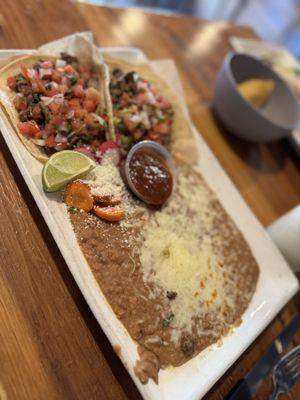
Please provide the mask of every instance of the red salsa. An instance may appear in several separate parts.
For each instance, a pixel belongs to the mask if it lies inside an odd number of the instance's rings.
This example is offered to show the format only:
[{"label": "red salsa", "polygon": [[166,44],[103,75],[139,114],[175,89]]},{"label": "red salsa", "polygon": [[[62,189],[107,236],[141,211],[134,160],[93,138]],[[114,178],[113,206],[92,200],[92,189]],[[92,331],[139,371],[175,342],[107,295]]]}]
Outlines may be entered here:
[{"label": "red salsa", "polygon": [[144,149],[140,149],[135,152],[132,157],[129,164],[129,171],[130,179],[136,190],[145,202],[152,205],[162,205],[167,201],[171,194],[173,186],[173,179],[171,171],[165,161],[155,152]]}]

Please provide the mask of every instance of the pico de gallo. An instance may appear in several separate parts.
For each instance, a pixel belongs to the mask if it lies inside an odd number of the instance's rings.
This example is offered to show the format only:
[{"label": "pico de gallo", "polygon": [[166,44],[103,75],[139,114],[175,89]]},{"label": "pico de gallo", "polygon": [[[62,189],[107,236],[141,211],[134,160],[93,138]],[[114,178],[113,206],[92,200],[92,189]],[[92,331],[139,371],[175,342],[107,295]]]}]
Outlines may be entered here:
[{"label": "pico de gallo", "polygon": [[7,84],[11,90],[16,92],[13,102],[18,112],[20,121],[17,126],[21,134],[29,138],[37,145],[42,147],[47,155],[66,149],[70,149],[82,152],[96,160],[100,160],[103,152],[110,148],[118,147],[115,143],[108,140],[108,118],[103,108],[103,103],[99,89],[99,79],[96,72],[80,65],[77,58],[61,52],[61,58],[54,60],[47,59],[41,60],[29,68],[24,64],[20,63],[20,71],[17,75],[8,77]]},{"label": "pico de gallo", "polygon": [[140,77],[136,72],[132,71],[125,74],[119,69],[114,69],[111,75],[110,90],[114,112],[114,124],[117,136],[120,139],[123,149],[128,149],[133,144],[141,140],[149,139],[160,143],[164,145],[168,144],[172,128],[174,113],[172,105],[161,96],[153,85]]}]

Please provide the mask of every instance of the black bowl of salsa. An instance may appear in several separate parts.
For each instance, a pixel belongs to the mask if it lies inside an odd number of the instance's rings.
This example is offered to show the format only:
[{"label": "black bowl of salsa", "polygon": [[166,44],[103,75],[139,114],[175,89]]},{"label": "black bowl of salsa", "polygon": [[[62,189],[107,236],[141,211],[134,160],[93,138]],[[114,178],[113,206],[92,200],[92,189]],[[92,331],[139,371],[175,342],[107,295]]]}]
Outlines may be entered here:
[{"label": "black bowl of salsa", "polygon": [[124,167],[124,175],[126,184],[136,196],[146,203],[151,205],[158,206],[163,205],[168,199],[172,193],[174,186],[176,175],[175,167],[170,154],[165,147],[153,141],[146,140],[140,142],[131,148],[127,156]]}]

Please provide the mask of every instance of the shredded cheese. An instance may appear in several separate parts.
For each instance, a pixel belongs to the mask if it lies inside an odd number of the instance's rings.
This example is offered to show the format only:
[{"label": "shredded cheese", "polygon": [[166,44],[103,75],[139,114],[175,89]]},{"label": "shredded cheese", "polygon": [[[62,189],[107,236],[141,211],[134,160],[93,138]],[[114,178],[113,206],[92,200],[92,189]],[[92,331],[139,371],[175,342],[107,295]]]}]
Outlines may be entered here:
[{"label": "shredded cheese", "polygon": [[139,212],[141,220],[143,218],[142,214],[147,214],[147,209],[139,200],[135,199],[125,186],[120,174],[119,168],[116,164],[114,157],[108,151],[103,158],[100,164],[95,167],[83,181],[91,188],[92,195],[97,196],[112,196],[120,199],[121,201],[120,205],[124,208],[125,214],[125,218],[120,223],[121,226],[125,228],[129,228],[135,225],[136,223],[133,218],[131,218],[134,213]]},{"label": "shredded cheese", "polygon": [[[177,189],[167,206],[155,214],[144,231],[144,241],[140,254],[140,258],[143,272],[144,280],[156,283],[157,288],[161,288],[165,291],[177,291],[177,297],[169,303],[175,317],[172,322],[174,342],[178,340],[183,330],[192,331],[194,317],[200,318],[208,313],[216,313],[222,320],[222,308],[230,306],[230,299],[228,295],[228,284],[223,274],[222,261],[214,249],[211,237],[209,233],[213,228],[213,222],[214,214],[211,208],[212,195],[208,188],[200,182],[193,181],[193,177],[180,176]],[[207,334],[207,329],[204,333],[198,326],[198,334]]]},{"label": "shredded cheese", "polygon": [[91,173],[86,177],[85,181],[90,187],[93,195],[101,196],[108,195],[116,197],[120,197],[124,194],[125,190],[125,186],[121,178],[118,167],[114,164],[110,158],[105,157],[101,164],[97,165]]}]

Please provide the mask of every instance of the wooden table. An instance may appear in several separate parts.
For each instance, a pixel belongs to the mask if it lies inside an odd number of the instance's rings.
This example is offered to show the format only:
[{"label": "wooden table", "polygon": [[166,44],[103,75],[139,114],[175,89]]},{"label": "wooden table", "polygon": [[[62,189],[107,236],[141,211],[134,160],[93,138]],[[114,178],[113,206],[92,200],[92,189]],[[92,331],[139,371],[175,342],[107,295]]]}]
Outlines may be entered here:
[{"label": "wooden table", "polygon": [[[0,400],[71,399],[140,399],[140,395],[93,316],[74,281],[58,249],[1,136],[0,141],[0,319]],[[59,0],[51,1],[20,0],[0,3],[0,48],[33,48],[43,43],[77,31],[92,30],[99,45],[106,46],[136,46],[142,48],[150,58],[172,58],[176,61],[182,80],[188,105],[194,122],[256,215],[265,226],[300,202],[300,179],[299,162],[285,141],[267,145],[248,144],[237,139],[219,128],[212,115],[210,107],[216,73],[230,47],[227,39],[232,35],[256,37],[250,28],[233,26],[220,22],[209,23],[186,17],[170,17],[150,14],[135,10],[101,8]],[[222,399],[236,381],[244,375],[259,358],[289,319],[299,311],[299,299],[295,297],[250,348],[216,385],[205,398],[212,400]],[[266,399],[270,384],[266,383],[256,399]],[[292,393],[294,400],[300,396],[299,386]],[[295,342],[300,343],[300,335]]]}]

